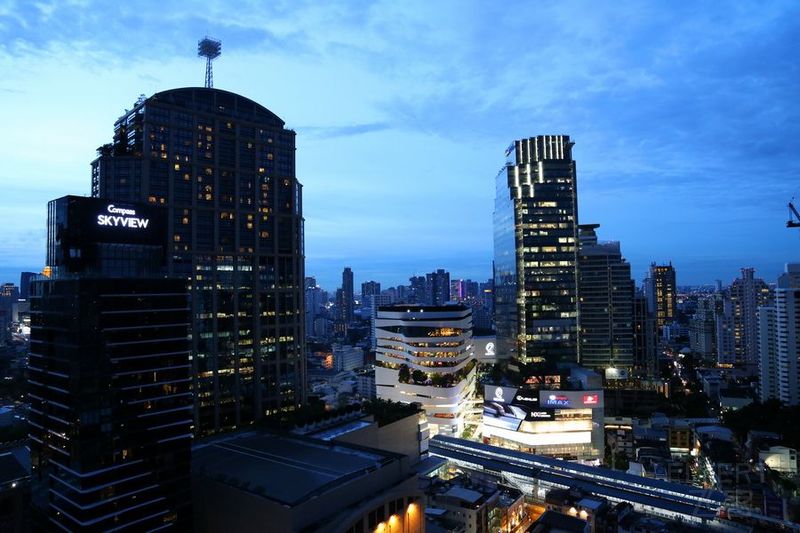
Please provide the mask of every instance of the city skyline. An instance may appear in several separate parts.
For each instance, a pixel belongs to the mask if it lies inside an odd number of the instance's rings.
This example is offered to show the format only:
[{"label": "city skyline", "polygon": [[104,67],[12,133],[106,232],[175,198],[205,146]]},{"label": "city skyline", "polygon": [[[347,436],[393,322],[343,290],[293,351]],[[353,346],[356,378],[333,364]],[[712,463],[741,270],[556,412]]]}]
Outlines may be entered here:
[{"label": "city skyline", "polygon": [[[206,32],[223,41],[223,56],[215,62],[215,85],[258,101],[286,120],[298,133],[298,175],[305,192],[307,272],[330,290],[346,265],[352,267],[358,281],[374,279],[387,284],[407,283],[408,276],[445,268],[458,277],[482,280],[491,276],[493,179],[503,163],[503,149],[515,138],[545,134],[570,134],[581,176],[579,223],[601,223],[604,237],[620,241],[638,282],[651,261],[674,263],[680,285],[733,281],[741,267],[754,267],[758,276],[774,280],[788,261],[796,260],[797,233],[784,227],[800,159],[792,140],[798,132],[798,105],[792,98],[798,7],[789,3],[654,7],[634,3],[594,6],[588,15],[576,4],[553,6],[414,5],[408,8],[377,4],[361,9],[345,4],[255,7],[233,12],[213,3],[194,18],[164,17],[145,3],[112,11],[94,6],[14,6],[0,11],[0,28],[5,44],[2,112],[11,125],[2,132],[4,205],[0,218],[7,230],[0,249],[0,281],[18,282],[19,272],[43,268],[46,201],[64,194],[88,193],[89,165],[101,140],[110,137],[110,123],[142,93],[148,96],[168,88],[203,85],[203,62],[194,56],[194,44]],[[75,133],[60,137],[53,116]],[[42,132],[49,132],[47,151],[41,149]],[[524,21],[539,20],[535,33]]]}]

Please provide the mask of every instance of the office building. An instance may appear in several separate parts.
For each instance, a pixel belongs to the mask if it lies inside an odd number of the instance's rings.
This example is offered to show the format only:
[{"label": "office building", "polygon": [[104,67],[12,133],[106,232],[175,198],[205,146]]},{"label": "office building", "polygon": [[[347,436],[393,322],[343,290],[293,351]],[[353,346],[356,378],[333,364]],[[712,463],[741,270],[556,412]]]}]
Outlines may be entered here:
[{"label": "office building", "polygon": [[420,402],[427,415],[432,433],[461,434],[470,406],[469,400],[475,395],[476,363],[473,351],[471,309],[462,305],[434,306],[404,305],[379,307],[375,323],[377,343],[376,350],[376,385],[378,398],[408,403]]},{"label": "office building", "polygon": [[92,162],[92,195],[112,202],[139,201],[165,206],[168,211],[168,272],[189,281],[193,320],[192,369],[195,398],[194,428],[199,436],[248,424],[268,413],[296,407],[303,401],[305,379],[303,289],[304,276],[302,190],[295,176],[295,135],[277,115],[250,99],[224,90],[208,88],[182,88],[164,91],[140,100],[115,123],[113,141],[99,148],[99,157]]},{"label": "office building", "polygon": [[800,376],[798,372],[798,354],[800,354],[800,263],[787,264],[784,274],[779,277],[775,293],[774,307],[761,307],[759,319],[759,335],[761,386],[760,392],[762,399],[773,397],[777,385],[777,398],[788,405],[797,405],[800,401]]},{"label": "office building", "polygon": [[450,273],[442,269],[439,269],[434,272],[426,274],[425,283],[426,296],[425,301],[425,305],[439,306],[444,305],[450,301]]},{"label": "office building", "polygon": [[577,362],[577,189],[575,163],[572,157],[573,144],[566,135],[546,135],[515,141],[508,149],[506,167],[497,175],[494,220],[494,236],[495,318],[499,352],[526,362]]},{"label": "office building", "polygon": [[354,319],[354,307],[355,303],[354,298],[354,278],[353,273],[350,267],[345,267],[342,274],[341,301],[341,306],[339,310],[339,320],[348,325],[352,323]]},{"label": "office building", "polygon": [[[316,281],[311,278],[306,278],[307,282],[305,290],[305,330],[307,336],[315,336],[314,321],[320,317],[327,299],[327,293],[320,287],[316,285]],[[313,281],[313,285],[309,284]]]},{"label": "office building", "polygon": [[761,279],[754,277],[754,268],[741,268],[742,276],[732,283],[729,292],[732,307],[734,352],[734,364],[744,367],[754,372],[758,365],[758,334],[757,311],[758,307],[768,305],[771,297],[770,290],[766,283]]},{"label": "office building", "polygon": [[716,314],[715,333],[717,349],[717,363],[722,366],[729,367],[735,363],[735,321],[734,316],[733,301],[730,297],[730,289],[725,287],[716,297]]},{"label": "office building", "polygon": [[653,263],[650,265],[648,302],[651,310],[655,314],[656,323],[659,333],[665,325],[673,322],[677,316],[677,300],[676,273],[674,268],[670,263],[667,265],[659,265]]},{"label": "office building", "polygon": [[33,492],[52,528],[83,531],[179,529],[191,527],[189,482],[192,405],[189,330],[191,320],[185,279],[166,276],[166,209],[150,205],[68,196],[49,203],[47,263],[52,276],[35,281],[31,288],[31,345],[29,379],[31,461],[39,488]]},{"label": "office building", "polygon": [[634,353],[634,326],[633,307],[634,285],[630,273],[630,264],[622,257],[619,242],[598,242],[596,231],[598,224],[579,225],[580,246],[578,262],[579,280],[579,361],[582,366],[602,371],[609,369],[630,373],[635,366]]}]

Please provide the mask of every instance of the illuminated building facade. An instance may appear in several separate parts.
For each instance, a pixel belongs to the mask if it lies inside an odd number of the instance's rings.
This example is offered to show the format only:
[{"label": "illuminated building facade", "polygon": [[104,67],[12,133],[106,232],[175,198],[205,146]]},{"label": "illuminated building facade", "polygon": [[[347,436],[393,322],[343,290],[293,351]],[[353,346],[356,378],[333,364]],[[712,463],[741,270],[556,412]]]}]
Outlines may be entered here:
[{"label": "illuminated building facade", "polygon": [[378,398],[408,403],[420,402],[427,415],[432,433],[459,434],[464,428],[464,422],[469,406],[469,400],[474,395],[476,379],[476,363],[473,351],[471,308],[462,305],[422,306],[409,304],[379,307],[375,321],[376,349],[376,372],[375,376]]},{"label": "illuminated building facade", "polygon": [[604,449],[603,419],[604,394],[602,389],[576,390],[521,388],[491,385],[485,385],[482,433],[485,442],[507,448],[548,456],[574,460],[595,461],[602,456]]},{"label": "illuminated building facade", "polygon": [[651,308],[655,315],[656,323],[659,333],[665,325],[671,323],[676,319],[677,313],[677,304],[676,273],[674,268],[671,264],[665,265],[659,265],[652,263],[650,269],[650,289],[648,297]]},{"label": "illuminated building facade", "polygon": [[143,201],[168,208],[167,230],[170,248],[167,258],[168,273],[184,278],[190,286],[193,322],[192,369],[195,399],[194,428],[199,436],[248,424],[268,413],[302,404],[305,380],[303,290],[304,270],[301,186],[295,176],[295,132],[285,128],[284,121],[266,108],[245,97],[222,90],[207,88],[183,88],[165,91],[140,100],[115,123],[113,142],[98,148],[99,157],[92,163],[92,196],[114,201]]},{"label": "illuminated building facade", "polygon": [[577,362],[577,196],[575,163],[572,158],[572,143],[566,135],[546,135],[516,141],[507,149],[507,165],[496,177],[496,198],[494,216],[495,292],[495,318],[499,353],[504,356],[515,357],[524,362]]},{"label": "illuminated building facade", "polygon": [[50,522],[48,530],[85,531],[191,529],[190,462],[192,430],[192,406],[189,329],[190,313],[185,279],[165,277],[166,209],[145,204],[110,202],[89,198],[69,196],[52,201],[48,207],[48,262],[52,276],[31,283],[31,349],[29,366],[30,436],[31,461],[36,482],[35,501]]}]

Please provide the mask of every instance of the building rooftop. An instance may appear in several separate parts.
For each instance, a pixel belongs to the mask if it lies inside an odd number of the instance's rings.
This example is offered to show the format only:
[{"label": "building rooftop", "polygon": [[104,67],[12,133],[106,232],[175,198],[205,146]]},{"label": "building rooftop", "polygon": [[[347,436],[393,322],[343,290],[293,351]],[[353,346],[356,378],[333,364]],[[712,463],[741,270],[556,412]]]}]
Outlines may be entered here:
[{"label": "building rooftop", "polygon": [[0,455],[0,484],[4,484],[28,477],[29,473],[12,452],[6,452],[1,454]]},{"label": "building rooftop", "polygon": [[587,526],[587,522],[578,518],[551,511],[545,511],[533,525],[528,528],[528,533],[547,533],[545,532],[581,533],[585,531]]},{"label": "building rooftop", "polygon": [[198,474],[280,503],[292,506],[364,476],[402,459],[403,455],[348,444],[329,442],[302,437],[254,431],[212,439],[196,445],[193,451],[193,471]]}]

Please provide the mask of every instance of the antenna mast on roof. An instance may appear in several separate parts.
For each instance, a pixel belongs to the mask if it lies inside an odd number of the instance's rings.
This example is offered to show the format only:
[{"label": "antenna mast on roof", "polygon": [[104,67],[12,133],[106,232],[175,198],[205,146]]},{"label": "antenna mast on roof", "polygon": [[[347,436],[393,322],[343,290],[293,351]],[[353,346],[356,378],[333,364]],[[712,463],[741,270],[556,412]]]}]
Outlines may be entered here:
[{"label": "antenna mast on roof", "polygon": [[202,40],[198,41],[198,57],[205,57],[207,61],[206,62],[205,87],[208,88],[212,88],[213,84],[212,61],[221,55],[221,41],[205,36]]}]

